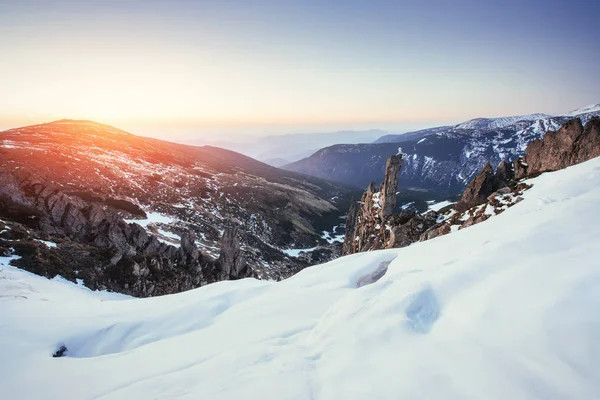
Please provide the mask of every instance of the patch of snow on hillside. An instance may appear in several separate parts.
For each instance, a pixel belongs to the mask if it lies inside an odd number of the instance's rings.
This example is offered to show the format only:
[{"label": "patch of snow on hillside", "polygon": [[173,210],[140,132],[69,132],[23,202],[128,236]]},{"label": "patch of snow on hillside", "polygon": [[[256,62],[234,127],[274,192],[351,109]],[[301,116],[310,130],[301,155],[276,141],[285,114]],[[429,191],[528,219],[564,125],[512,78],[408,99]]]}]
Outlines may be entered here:
[{"label": "patch of snow on hillside", "polygon": [[565,115],[570,116],[577,116],[582,114],[600,112],[600,102],[599,104],[595,104],[591,105],[575,110],[572,111]]},{"label": "patch of snow on hillside", "polygon": [[[13,260],[16,260],[21,258],[21,257],[14,255],[10,255],[12,256],[0,256],[0,271],[1,271],[3,267],[7,267],[10,266],[10,262]],[[1,294],[0,296],[1,298]]]},{"label": "patch of snow on hillside", "polygon": [[42,240],[36,239],[39,242],[43,243],[50,248],[56,248],[57,246],[58,245],[54,242]]},{"label": "patch of snow on hillside", "polygon": [[141,219],[129,219],[124,222],[131,223],[136,223],[140,225],[145,228],[152,224],[171,224],[177,221],[173,218],[156,212],[145,212],[148,218],[140,220]]},{"label": "patch of snow on hillside", "polygon": [[[275,283],[248,279],[221,282],[179,294],[152,298],[114,301],[71,283],[51,281],[8,266],[0,272],[0,385],[4,399],[140,399],[151,398],[270,399],[493,399],[594,399],[599,397],[600,321],[600,246],[596,245],[600,232],[600,158],[531,180],[533,187],[524,194],[525,200],[483,223],[405,248],[361,253],[309,268],[284,281]],[[56,359],[51,356],[61,344],[67,347],[66,357]],[[66,376],[77,384],[65,385]]]},{"label": "patch of snow on hillside", "polygon": [[281,251],[289,256],[294,257],[299,257],[301,253],[308,253],[313,251],[317,248],[315,247],[311,248],[301,249],[282,249]]},{"label": "patch of snow on hillside", "polygon": [[169,240],[163,240],[162,238],[158,237],[159,240],[165,243],[172,245],[176,247],[180,247],[180,243],[181,237],[178,235],[174,233],[169,232],[163,229],[157,229],[157,233]]},{"label": "patch of snow on hillside", "polygon": [[337,226],[335,226],[332,230],[332,232],[324,231],[322,231],[322,235],[321,237],[331,244],[335,242],[343,242],[344,240],[344,234],[336,235],[334,233]]},{"label": "patch of snow on hillside", "polygon": [[455,202],[447,201],[448,200],[440,202],[430,205],[428,205],[428,210],[439,211],[439,210],[452,204]]}]

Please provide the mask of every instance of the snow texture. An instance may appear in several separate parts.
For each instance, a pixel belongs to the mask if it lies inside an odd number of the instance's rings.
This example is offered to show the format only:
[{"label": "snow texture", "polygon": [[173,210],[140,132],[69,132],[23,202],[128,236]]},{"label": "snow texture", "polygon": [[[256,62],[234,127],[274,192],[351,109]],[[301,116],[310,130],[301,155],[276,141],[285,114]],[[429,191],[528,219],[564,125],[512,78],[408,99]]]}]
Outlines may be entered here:
[{"label": "snow texture", "polygon": [[309,253],[315,250],[317,248],[315,247],[311,248],[301,249],[282,249],[281,251],[287,255],[292,257],[296,257],[300,256],[301,253]]},{"label": "snow texture", "polygon": [[[71,283],[48,280],[6,265],[7,259],[0,259],[0,381],[3,399],[474,399],[600,399],[600,278],[598,238],[600,234],[600,158],[532,180],[533,188],[524,193],[525,200],[481,224],[405,248],[361,253],[309,268],[280,283],[249,279],[222,282],[174,295],[143,299],[93,292]],[[64,357],[51,357],[63,344],[67,349]]]},{"label": "snow texture", "polygon": [[450,205],[455,203],[447,200],[445,201],[439,202],[434,204],[428,205],[428,210],[438,211],[445,207],[449,206]]}]

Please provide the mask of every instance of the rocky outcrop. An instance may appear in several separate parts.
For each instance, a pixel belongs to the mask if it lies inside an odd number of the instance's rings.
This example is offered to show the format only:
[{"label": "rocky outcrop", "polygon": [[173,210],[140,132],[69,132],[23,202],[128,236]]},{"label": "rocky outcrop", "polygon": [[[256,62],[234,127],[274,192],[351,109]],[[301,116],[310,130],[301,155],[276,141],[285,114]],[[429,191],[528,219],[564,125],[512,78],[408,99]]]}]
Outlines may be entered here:
[{"label": "rocky outcrop", "polygon": [[436,224],[437,220],[437,213],[433,212],[429,212],[424,214],[420,214],[414,211],[408,211],[392,216],[388,225],[392,228],[387,248],[393,248],[404,247],[418,241],[423,233]]},{"label": "rocky outcrop", "polygon": [[513,162],[514,179],[519,180],[523,179],[527,177],[527,172],[528,166],[527,164],[522,157],[517,157]]},{"label": "rocky outcrop", "polygon": [[525,161],[528,166],[527,171],[527,176],[535,176],[545,172],[562,169],[585,161],[595,157],[600,156],[600,118],[596,117],[589,120],[584,127],[579,118],[571,120],[566,123],[556,132],[551,131],[547,132],[542,139],[532,141],[527,147],[526,152]]},{"label": "rocky outcrop", "polygon": [[498,186],[502,187],[506,185],[514,179],[514,171],[511,163],[503,160],[498,166],[495,172],[495,179]]},{"label": "rocky outcrop", "polygon": [[449,233],[454,230],[463,229],[486,220],[523,200],[522,193],[531,186],[526,183],[520,181],[526,178],[534,177],[542,173],[562,169],[588,160],[600,156],[600,118],[596,117],[590,119],[584,127],[578,118],[568,121],[557,131],[548,131],[541,139],[532,141],[526,148],[526,158],[516,158],[512,164],[502,162],[494,172],[489,164],[469,183],[460,200],[453,209],[449,210],[441,217],[442,221],[432,227],[421,236],[420,241],[428,240]]},{"label": "rocky outcrop", "polygon": [[342,255],[352,254],[365,251],[407,246],[420,238],[421,234],[436,223],[436,213],[430,213],[423,215],[407,210],[394,215],[393,211],[396,203],[396,193],[398,185],[398,174],[402,165],[402,154],[390,156],[386,164],[386,173],[380,190],[376,189],[374,183],[369,184],[361,199],[359,208],[355,203],[351,205],[346,221],[346,233],[342,251]]},{"label": "rocky outcrop", "polygon": [[456,205],[457,210],[462,211],[486,202],[488,197],[493,193],[505,186],[513,179],[514,174],[509,163],[502,161],[497,168],[496,173],[488,162],[483,169],[466,187],[459,201]]},{"label": "rocky outcrop", "polygon": [[396,204],[396,193],[398,185],[398,174],[402,166],[402,154],[393,155],[386,161],[385,178],[381,190],[381,204],[380,215],[382,219],[388,218],[392,214]]},{"label": "rocky outcrop", "polygon": [[238,237],[238,227],[234,226],[225,230],[222,238],[220,255],[219,260],[222,270],[221,280],[226,280],[235,279],[250,276],[250,270],[243,257],[240,243]]},{"label": "rocky outcrop", "polygon": [[358,211],[357,203],[353,197],[345,220],[345,230],[344,241],[342,247],[341,255],[353,254],[355,251],[355,245],[354,241],[355,235]]},{"label": "rocky outcrop", "polygon": [[[92,289],[107,289],[143,297],[177,292],[190,289],[222,279],[235,279],[252,275],[252,270],[246,266],[237,237],[237,228],[225,231],[219,260],[212,259],[198,250],[194,232],[186,232],[181,235],[180,247],[166,244],[137,224],[125,222],[121,213],[103,203],[90,202],[76,196],[67,195],[36,176],[25,173],[11,173],[0,169],[0,216],[15,223],[13,232],[23,232],[19,242],[11,242],[10,235],[5,239],[23,258],[18,263],[20,267],[45,276],[52,277],[57,274],[65,275],[67,279],[75,277],[65,268],[65,264],[73,270],[82,271],[85,276],[84,283]],[[46,238],[63,243],[51,252],[33,239]]]}]

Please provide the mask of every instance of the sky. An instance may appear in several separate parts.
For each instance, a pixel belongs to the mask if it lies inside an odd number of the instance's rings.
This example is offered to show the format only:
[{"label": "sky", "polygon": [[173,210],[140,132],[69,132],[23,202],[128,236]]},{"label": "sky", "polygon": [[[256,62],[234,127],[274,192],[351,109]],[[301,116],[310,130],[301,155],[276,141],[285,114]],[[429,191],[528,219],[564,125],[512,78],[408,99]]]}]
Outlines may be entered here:
[{"label": "sky", "polygon": [[596,34],[600,1],[505,0],[487,1],[295,0],[215,0],[211,1],[157,0],[80,0],[0,0],[0,127],[7,128],[65,118],[95,120],[140,134],[165,138],[226,137],[375,128],[397,131],[463,121],[471,118],[526,114],[536,112],[559,113],[600,102],[600,36]]}]

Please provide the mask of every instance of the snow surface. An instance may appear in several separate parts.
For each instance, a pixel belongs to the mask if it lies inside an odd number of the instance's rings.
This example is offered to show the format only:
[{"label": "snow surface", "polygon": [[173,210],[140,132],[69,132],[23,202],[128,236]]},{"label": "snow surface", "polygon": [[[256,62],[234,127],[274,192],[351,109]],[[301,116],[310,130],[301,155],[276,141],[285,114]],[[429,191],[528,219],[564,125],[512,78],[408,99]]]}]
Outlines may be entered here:
[{"label": "snow surface", "polygon": [[439,202],[434,204],[428,205],[428,210],[438,211],[445,207],[449,206],[450,205],[455,203],[450,201],[444,200],[446,201]]},{"label": "snow surface", "polygon": [[47,241],[38,239],[36,240],[42,243],[43,243],[50,248],[55,248],[57,247],[57,243],[49,241]]},{"label": "snow surface", "polygon": [[[147,230],[150,225],[156,226],[158,224],[162,224],[166,225],[175,223],[177,220],[169,216],[165,215],[155,212],[146,212],[148,219],[127,219],[123,221],[130,223],[134,223],[138,224],[143,227]],[[180,236],[174,233],[169,232],[163,229],[158,228],[156,229],[159,234],[156,238],[160,241],[167,244],[171,245],[175,247],[180,247]]]},{"label": "snow surface", "polygon": [[[600,247],[597,243],[600,232],[600,158],[585,163],[533,179],[533,188],[525,192],[525,200],[481,224],[405,248],[356,254],[304,270],[287,280],[275,283],[250,279],[221,282],[180,294],[153,298],[116,301],[72,284],[51,281],[5,265],[0,272],[0,388],[5,399],[458,399],[600,399]],[[63,343],[68,349],[66,357],[54,358],[50,355]]]},{"label": "snow surface", "polygon": [[553,117],[547,114],[535,113],[537,114],[530,114],[526,115],[492,118],[475,118],[454,126],[455,129],[496,129],[508,126],[520,121],[531,121]]},{"label": "snow surface", "polygon": [[130,223],[136,223],[140,225],[145,228],[152,224],[171,224],[177,221],[173,218],[159,213],[153,212],[147,212],[146,214],[148,218],[143,220],[137,219],[133,219],[125,220],[125,222]]},{"label": "snow surface", "polygon": [[572,111],[567,114],[567,116],[577,116],[583,114],[600,112],[600,102],[599,104],[595,104],[591,105],[575,110]]},{"label": "snow surface", "polygon": [[328,242],[328,243],[332,244],[336,242],[343,242],[344,240],[345,235],[343,234],[336,235],[335,232],[337,226],[334,226],[331,232],[326,231],[322,231],[322,236],[320,236]]},{"label": "snow surface", "polygon": [[281,251],[289,256],[294,257],[299,257],[301,253],[308,253],[313,251],[317,248],[315,247],[311,248],[299,249],[281,249]]}]

